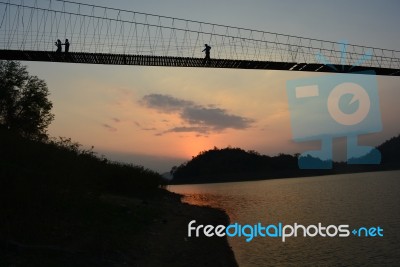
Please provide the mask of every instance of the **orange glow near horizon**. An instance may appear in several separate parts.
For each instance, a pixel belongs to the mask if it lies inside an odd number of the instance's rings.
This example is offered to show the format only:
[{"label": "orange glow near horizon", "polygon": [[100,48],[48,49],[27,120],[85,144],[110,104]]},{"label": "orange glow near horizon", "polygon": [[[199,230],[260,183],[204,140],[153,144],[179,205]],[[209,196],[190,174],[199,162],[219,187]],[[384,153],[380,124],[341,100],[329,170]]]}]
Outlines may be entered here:
[{"label": "orange glow near horizon", "polygon": [[212,138],[206,137],[191,137],[184,140],[186,141],[182,143],[182,156],[189,159],[198,155],[200,152],[208,150],[213,148],[214,146],[214,141],[209,139],[213,139]]}]

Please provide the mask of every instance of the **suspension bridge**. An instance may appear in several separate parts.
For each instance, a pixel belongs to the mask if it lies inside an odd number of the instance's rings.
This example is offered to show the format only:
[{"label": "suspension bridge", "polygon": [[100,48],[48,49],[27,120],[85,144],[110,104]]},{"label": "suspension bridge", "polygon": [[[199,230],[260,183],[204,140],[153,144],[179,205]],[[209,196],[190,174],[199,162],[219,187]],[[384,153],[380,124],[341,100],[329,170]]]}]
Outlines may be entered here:
[{"label": "suspension bridge", "polygon": [[[64,0],[0,0],[0,59],[5,60],[40,61],[75,63],[155,66],[222,68],[261,69],[319,72],[340,72],[345,73],[372,70],[378,75],[400,76],[400,51],[314,39],[190,20],[87,4]],[[55,41],[69,39],[70,49],[68,53],[56,51]],[[204,59],[202,51],[205,43],[211,45],[211,59]]]}]

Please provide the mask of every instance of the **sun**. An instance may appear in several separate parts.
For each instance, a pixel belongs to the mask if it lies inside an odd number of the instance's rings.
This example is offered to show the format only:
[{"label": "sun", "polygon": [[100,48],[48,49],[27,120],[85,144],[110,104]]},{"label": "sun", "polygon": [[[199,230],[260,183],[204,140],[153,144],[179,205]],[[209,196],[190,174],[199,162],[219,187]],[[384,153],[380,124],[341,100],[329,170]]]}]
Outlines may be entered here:
[{"label": "sun", "polygon": [[194,135],[186,138],[188,139],[184,141],[186,142],[182,142],[182,153],[185,158],[189,158],[189,159],[198,155],[201,151],[205,151],[211,149],[215,146],[215,143],[212,137],[206,136],[196,136]]}]

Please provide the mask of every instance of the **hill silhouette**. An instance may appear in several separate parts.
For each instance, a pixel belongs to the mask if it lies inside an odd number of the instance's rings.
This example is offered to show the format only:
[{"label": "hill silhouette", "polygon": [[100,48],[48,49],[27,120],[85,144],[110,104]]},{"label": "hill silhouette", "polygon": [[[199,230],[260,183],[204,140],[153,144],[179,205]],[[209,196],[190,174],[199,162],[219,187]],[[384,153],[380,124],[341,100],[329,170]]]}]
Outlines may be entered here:
[{"label": "hill silhouette", "polygon": [[386,169],[392,169],[390,168],[396,169],[400,168],[400,135],[396,136],[398,137],[393,137],[380,145],[376,148],[381,152],[382,156],[382,167]]},{"label": "hill silhouette", "polygon": [[[396,169],[400,168],[399,152],[400,150],[400,135],[386,141],[377,147],[382,155],[382,163],[378,165],[352,165],[342,162],[333,162],[333,169],[325,170],[303,170],[298,168],[298,154],[294,155],[282,154],[275,156],[262,155],[255,151],[246,151],[240,148],[235,148],[229,147],[220,149],[216,148],[206,151],[201,152],[190,160],[171,170],[173,177],[171,184],[202,183],[225,182],[255,180],[277,178],[309,176],[344,173]],[[319,161],[319,159],[313,159],[312,160]],[[363,157],[368,157],[368,154]]]}]

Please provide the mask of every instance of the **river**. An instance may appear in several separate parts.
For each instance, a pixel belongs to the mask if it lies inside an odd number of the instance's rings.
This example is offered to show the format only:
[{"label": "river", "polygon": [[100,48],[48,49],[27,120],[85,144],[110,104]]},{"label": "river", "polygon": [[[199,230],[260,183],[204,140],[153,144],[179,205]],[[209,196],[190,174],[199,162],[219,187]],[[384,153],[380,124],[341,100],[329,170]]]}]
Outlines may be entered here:
[{"label": "river", "polygon": [[327,176],[279,179],[245,182],[169,186],[168,190],[185,195],[184,201],[198,205],[207,205],[223,209],[229,215],[231,223],[248,224],[253,225],[259,223],[263,225],[275,224],[292,225],[296,223],[307,226],[320,224],[323,226],[349,224],[349,230],[379,226],[382,230],[382,236],[368,237],[362,232],[360,237],[351,234],[347,237],[303,237],[300,230],[299,237],[289,237],[283,243],[281,238],[263,237],[257,236],[247,243],[245,237],[228,237],[228,241],[232,247],[239,266],[377,266],[394,266],[400,264],[400,171],[379,172],[333,175]]}]

